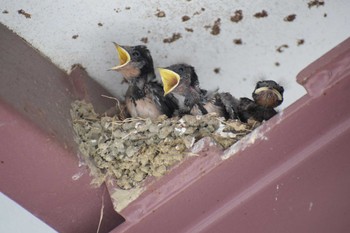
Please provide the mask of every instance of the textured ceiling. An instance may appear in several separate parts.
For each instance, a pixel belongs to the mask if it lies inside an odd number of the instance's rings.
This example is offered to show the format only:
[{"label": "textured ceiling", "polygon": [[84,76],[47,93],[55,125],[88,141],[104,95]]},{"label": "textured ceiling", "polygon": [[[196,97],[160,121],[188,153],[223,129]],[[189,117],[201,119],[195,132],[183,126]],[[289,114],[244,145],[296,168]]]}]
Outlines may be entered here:
[{"label": "textured ceiling", "polygon": [[[102,1],[87,0],[73,1],[65,0],[52,2],[39,0],[21,1],[1,0],[0,13],[0,21],[22,37],[64,70],[69,71],[71,66],[76,63],[82,64],[91,76],[116,95],[123,96],[126,86],[121,84],[121,77],[117,73],[106,70],[118,62],[116,52],[111,41],[126,45],[142,44],[147,40],[146,44],[151,50],[156,68],[180,62],[189,63],[196,67],[203,88],[209,89],[219,87],[224,91],[229,91],[237,97],[250,96],[256,82],[260,79],[273,79],[285,86],[285,103],[280,108],[284,108],[306,93],[304,89],[295,82],[295,77],[300,70],[348,37],[350,33],[347,25],[350,20],[350,16],[347,11],[350,7],[350,0],[326,1],[324,6],[308,8],[308,0],[284,1],[277,0],[263,1],[226,0],[214,2],[209,0],[167,1],[154,0],[140,1],[135,0],[125,1]],[[243,19],[237,23],[230,20],[237,10],[242,10]],[[173,33],[180,33],[181,38],[170,43],[164,43],[164,39],[172,37]],[[253,15],[264,10],[268,13],[266,17],[257,17]],[[295,20],[286,22],[285,18],[295,13]],[[241,44],[234,43],[234,39],[241,39]],[[298,40],[303,40],[303,44],[298,44]],[[17,13],[22,9],[22,14]],[[277,51],[280,46],[281,52]]]}]

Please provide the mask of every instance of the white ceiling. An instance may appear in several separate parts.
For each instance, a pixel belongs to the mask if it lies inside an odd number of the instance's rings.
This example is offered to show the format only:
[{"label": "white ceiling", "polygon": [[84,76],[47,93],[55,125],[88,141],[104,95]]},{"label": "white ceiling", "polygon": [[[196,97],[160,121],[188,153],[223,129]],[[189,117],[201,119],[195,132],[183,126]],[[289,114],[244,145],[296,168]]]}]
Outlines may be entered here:
[{"label": "white ceiling", "polygon": [[[125,84],[120,84],[121,78],[117,73],[106,70],[119,62],[112,41],[125,45],[142,44],[141,38],[148,37],[147,45],[152,53],[156,67],[162,67],[183,61],[195,66],[203,88],[210,89],[219,87],[224,91],[229,91],[237,97],[250,96],[256,82],[260,79],[273,79],[285,85],[285,103],[281,106],[284,108],[306,93],[294,80],[298,72],[326,52],[350,36],[350,13],[350,0],[325,1],[325,6],[308,8],[308,0],[257,0],[253,1],[239,0],[212,1],[208,0],[183,0],[179,1],[167,0],[131,0],[127,1],[65,0],[58,1],[40,0],[15,1],[11,0],[0,0],[0,21],[18,34],[39,50],[61,68],[68,71],[73,64],[78,63],[82,64],[93,78],[97,80],[115,95],[122,96],[126,88]],[[212,25],[220,17],[220,34],[211,35],[211,29],[206,29],[205,25]],[[243,11],[244,19],[236,24],[229,18],[239,9]],[[163,43],[163,39],[172,36],[173,33],[181,33],[182,38],[172,43]],[[265,18],[255,18],[253,14],[266,10],[269,15]],[[296,19],[292,22],[287,22],[282,19],[291,14],[296,14]],[[279,54],[275,49],[286,43],[289,47]],[[21,9],[30,14],[30,19],[17,12]],[[242,38],[243,45],[236,45],[232,40]],[[298,46],[297,39],[305,39],[305,44]],[[156,17],[158,11],[164,11],[165,17]],[[188,21],[182,22],[183,15],[191,17]],[[213,70],[217,67],[221,69],[217,75]],[[194,32],[189,32],[184,28],[191,28]],[[75,39],[71,38],[75,35],[79,36]],[[281,63],[276,67],[275,62]]]}]

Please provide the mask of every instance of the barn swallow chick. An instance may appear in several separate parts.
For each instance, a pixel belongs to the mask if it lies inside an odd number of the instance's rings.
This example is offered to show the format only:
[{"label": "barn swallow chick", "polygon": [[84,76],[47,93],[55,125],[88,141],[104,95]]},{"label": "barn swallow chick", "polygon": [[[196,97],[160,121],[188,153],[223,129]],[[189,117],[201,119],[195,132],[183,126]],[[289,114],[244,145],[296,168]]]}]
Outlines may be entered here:
[{"label": "barn swallow chick", "polygon": [[261,122],[265,120],[268,120],[278,113],[274,108],[278,106],[283,102],[283,98],[284,88],[272,80],[265,80],[257,82],[255,89],[252,94],[253,100],[246,98],[241,98],[238,108],[238,116],[241,121],[246,122],[250,118],[257,121]]},{"label": "barn swallow chick", "polygon": [[254,92],[253,91],[252,96],[256,104],[266,107],[274,108],[281,104],[283,101],[283,96],[284,88],[272,80],[265,80],[257,82]]},{"label": "barn swallow chick", "polygon": [[[203,115],[215,112],[219,116],[231,117],[234,118],[235,114],[232,106],[233,104],[229,102],[236,99],[228,93],[209,92],[200,88],[198,77],[193,66],[185,64],[177,64],[166,68],[160,68],[159,70],[163,84],[164,93],[165,95],[172,93],[177,101],[179,108],[178,115],[190,114],[193,115]],[[231,111],[227,111],[228,108]]]},{"label": "barn swallow chick", "polygon": [[127,81],[129,85],[125,98],[126,106],[129,113],[132,117],[136,117],[156,119],[160,115],[164,114],[171,117],[174,110],[177,106],[175,100],[170,96],[165,96],[162,88],[160,84],[156,82],[153,64],[153,60],[149,51],[146,46],[141,45],[135,46],[122,46],[115,44],[118,54],[120,64],[110,69],[120,72]]},{"label": "barn swallow chick", "polygon": [[250,99],[243,97],[245,98],[240,98],[238,108],[238,117],[240,121],[245,122],[247,122],[249,118],[250,119],[260,122],[265,121],[263,120],[268,120],[278,113],[274,110],[274,108],[269,107],[265,107],[257,104],[257,103]]},{"label": "barn swallow chick", "polygon": [[234,119],[238,119],[238,112],[239,100],[237,99],[229,93],[228,92],[225,92],[221,93],[217,93],[219,94],[221,103],[225,109],[226,113],[225,117],[227,118]]},{"label": "barn swallow chick", "polygon": [[191,114],[191,110],[193,112],[195,107],[201,114],[205,114],[208,112],[204,108],[201,102],[201,91],[199,87],[199,83],[198,78],[193,67],[186,64],[177,64],[166,68],[159,68],[159,71],[163,85],[164,95],[173,94],[173,95],[177,101],[178,108],[178,115]]},{"label": "barn swallow chick", "polygon": [[113,67],[108,70],[114,70],[120,72],[127,82],[131,82],[135,78],[141,77],[147,81],[151,81],[155,79],[155,76],[153,64],[153,60],[149,51],[146,46],[141,45],[133,46],[122,46],[117,44],[113,42],[117,51],[119,60],[119,65]]}]

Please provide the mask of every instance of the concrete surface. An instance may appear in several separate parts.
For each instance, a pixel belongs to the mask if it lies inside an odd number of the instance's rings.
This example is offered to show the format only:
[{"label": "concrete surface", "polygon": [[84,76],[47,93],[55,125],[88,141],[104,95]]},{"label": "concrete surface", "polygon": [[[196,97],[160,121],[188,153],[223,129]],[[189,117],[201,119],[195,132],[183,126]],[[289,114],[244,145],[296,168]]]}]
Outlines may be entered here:
[{"label": "concrete surface", "polygon": [[[305,94],[305,90],[295,82],[295,77],[300,70],[348,37],[350,33],[348,28],[350,3],[348,0],[326,1],[324,6],[308,8],[308,0],[284,1],[275,0],[269,1],[258,0],[253,3],[242,0],[213,2],[208,0],[166,1],[151,0],[142,2],[134,0],[126,1],[116,1],[108,0],[101,2],[90,0],[64,1],[30,0],[22,1],[0,0],[0,21],[18,34],[49,58],[62,69],[69,71],[73,64],[80,63],[85,67],[90,75],[114,94],[122,96],[126,86],[120,84],[121,78],[117,73],[106,71],[117,63],[117,55],[111,41],[129,45],[142,44],[141,38],[147,37],[149,46],[155,61],[155,66],[166,66],[179,62],[186,62],[195,65],[203,87],[208,89],[218,87],[225,91],[229,91],[237,97],[250,96],[256,81],[263,78],[273,79],[282,83],[286,88],[284,108]],[[217,18],[221,19],[220,34],[212,35],[206,25],[213,25]],[[237,23],[231,22],[230,17],[240,8],[243,12],[243,20]],[[170,37],[174,33],[181,33],[182,38],[172,43],[163,43],[163,39]],[[268,17],[258,19],[252,15],[266,9]],[[282,19],[291,14],[296,14],[296,19],[292,22],[287,22]],[[280,53],[275,50],[284,43],[290,46]],[[30,14],[30,19],[17,12],[21,9]],[[243,45],[236,45],[232,40],[242,38]],[[160,11],[164,11],[165,17],[159,18],[155,14]],[[298,46],[297,39],[304,39],[305,44]],[[182,22],[183,15],[191,17],[188,21]],[[214,68],[220,68],[220,73],[214,73]],[[189,32],[184,28],[191,28],[194,32]],[[276,66],[277,61],[280,65]]]}]

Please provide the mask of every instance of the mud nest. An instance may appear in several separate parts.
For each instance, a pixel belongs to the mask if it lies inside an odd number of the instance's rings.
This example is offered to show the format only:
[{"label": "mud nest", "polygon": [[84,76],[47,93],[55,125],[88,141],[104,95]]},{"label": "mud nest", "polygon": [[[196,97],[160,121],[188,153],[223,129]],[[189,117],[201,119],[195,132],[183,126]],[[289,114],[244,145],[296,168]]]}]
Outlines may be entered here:
[{"label": "mud nest", "polygon": [[149,176],[159,177],[163,175],[174,165],[187,157],[194,154],[189,151],[195,142],[204,137],[212,137],[224,150],[249,133],[259,125],[255,122],[246,124],[236,120],[227,120],[209,114],[202,116],[198,116],[186,115],[180,118],[178,117],[169,118],[162,116],[155,120],[136,118],[130,118],[122,119],[117,116],[110,117],[103,114],[101,115],[96,113],[92,105],[83,101],[76,101],[72,103],[71,115],[75,134],[75,139],[79,146],[80,151],[95,177],[101,181],[108,177],[112,178],[121,189],[130,189],[138,185]]}]

